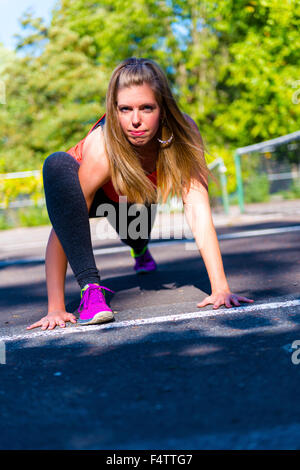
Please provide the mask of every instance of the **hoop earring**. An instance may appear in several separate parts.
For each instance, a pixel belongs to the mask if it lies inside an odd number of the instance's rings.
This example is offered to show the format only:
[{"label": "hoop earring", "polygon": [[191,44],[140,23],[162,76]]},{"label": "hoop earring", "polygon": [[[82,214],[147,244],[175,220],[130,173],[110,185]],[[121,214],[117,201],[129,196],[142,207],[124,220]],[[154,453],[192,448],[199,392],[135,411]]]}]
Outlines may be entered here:
[{"label": "hoop earring", "polygon": [[[162,140],[158,138],[157,139],[159,143],[163,145],[163,146],[168,145],[173,141],[174,136],[173,131],[171,135],[167,140]],[[162,124],[163,127],[164,125],[170,129],[170,128],[167,123],[165,119],[163,119]]]}]

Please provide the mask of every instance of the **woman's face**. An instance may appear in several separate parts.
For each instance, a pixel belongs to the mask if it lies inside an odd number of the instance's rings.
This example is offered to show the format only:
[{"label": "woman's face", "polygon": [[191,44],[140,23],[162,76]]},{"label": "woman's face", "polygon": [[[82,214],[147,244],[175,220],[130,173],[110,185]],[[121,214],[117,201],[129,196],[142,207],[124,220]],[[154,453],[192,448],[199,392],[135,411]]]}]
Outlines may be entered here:
[{"label": "woman's face", "polygon": [[119,90],[117,96],[117,110],[121,126],[124,133],[129,142],[135,146],[141,147],[149,143],[155,136],[159,128],[160,120],[160,109],[150,85],[144,82],[143,85],[127,87]]}]

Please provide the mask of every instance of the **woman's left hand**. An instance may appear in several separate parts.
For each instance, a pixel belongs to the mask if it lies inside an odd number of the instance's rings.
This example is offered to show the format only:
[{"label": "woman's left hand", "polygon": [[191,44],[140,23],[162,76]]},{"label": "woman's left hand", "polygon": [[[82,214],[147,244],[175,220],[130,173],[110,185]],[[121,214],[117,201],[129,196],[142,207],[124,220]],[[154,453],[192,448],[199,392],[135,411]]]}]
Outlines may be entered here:
[{"label": "woman's left hand", "polygon": [[[203,301],[198,304],[197,303],[197,307],[203,307],[209,304],[214,304],[212,308],[217,309],[219,306],[224,304],[227,308],[231,308],[233,306],[240,306],[240,301],[249,303],[254,302],[254,300],[249,298],[234,294],[229,291],[217,291],[206,297]],[[233,305],[230,304],[232,303]]]}]

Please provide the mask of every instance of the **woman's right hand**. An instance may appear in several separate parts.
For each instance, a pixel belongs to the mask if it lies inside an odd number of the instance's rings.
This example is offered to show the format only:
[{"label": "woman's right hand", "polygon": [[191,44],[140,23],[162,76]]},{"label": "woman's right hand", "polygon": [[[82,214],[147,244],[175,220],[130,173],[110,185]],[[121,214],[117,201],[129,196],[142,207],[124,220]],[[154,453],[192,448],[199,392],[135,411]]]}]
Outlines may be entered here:
[{"label": "woman's right hand", "polygon": [[48,314],[35,323],[34,323],[26,328],[28,330],[39,327],[41,327],[41,330],[45,330],[47,329],[51,330],[55,328],[56,326],[60,326],[61,328],[65,328],[65,323],[69,321],[72,323],[76,323],[76,316],[71,313],[69,313],[64,310],[56,310]]}]

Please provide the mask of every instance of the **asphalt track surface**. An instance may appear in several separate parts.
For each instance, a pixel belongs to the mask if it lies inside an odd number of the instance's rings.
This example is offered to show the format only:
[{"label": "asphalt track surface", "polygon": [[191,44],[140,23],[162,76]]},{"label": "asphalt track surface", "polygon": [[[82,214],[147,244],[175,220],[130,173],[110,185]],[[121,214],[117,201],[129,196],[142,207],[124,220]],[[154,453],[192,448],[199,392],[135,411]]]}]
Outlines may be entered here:
[{"label": "asphalt track surface", "polygon": [[[39,329],[29,331],[25,328],[46,313],[47,301],[43,258],[45,248],[32,244],[28,250],[11,250],[0,265],[0,374],[1,432],[0,449],[300,449],[300,414],[299,391],[300,355],[296,356],[295,341],[300,339],[300,222],[298,216],[287,222],[271,222],[232,227],[217,228],[226,275],[232,292],[254,299],[252,304],[242,303],[240,307],[212,309],[212,304],[200,309],[195,306],[210,293],[210,284],[203,261],[190,242],[152,240],[151,251],[159,266],[158,272],[142,276],[135,275],[129,253],[119,241],[95,243],[94,249],[104,285],[116,292],[108,297],[115,314],[115,322],[87,327],[74,325],[43,332]],[[68,266],[66,289],[67,310],[75,313],[80,301],[79,289]],[[102,250],[112,247],[111,254]]]}]

